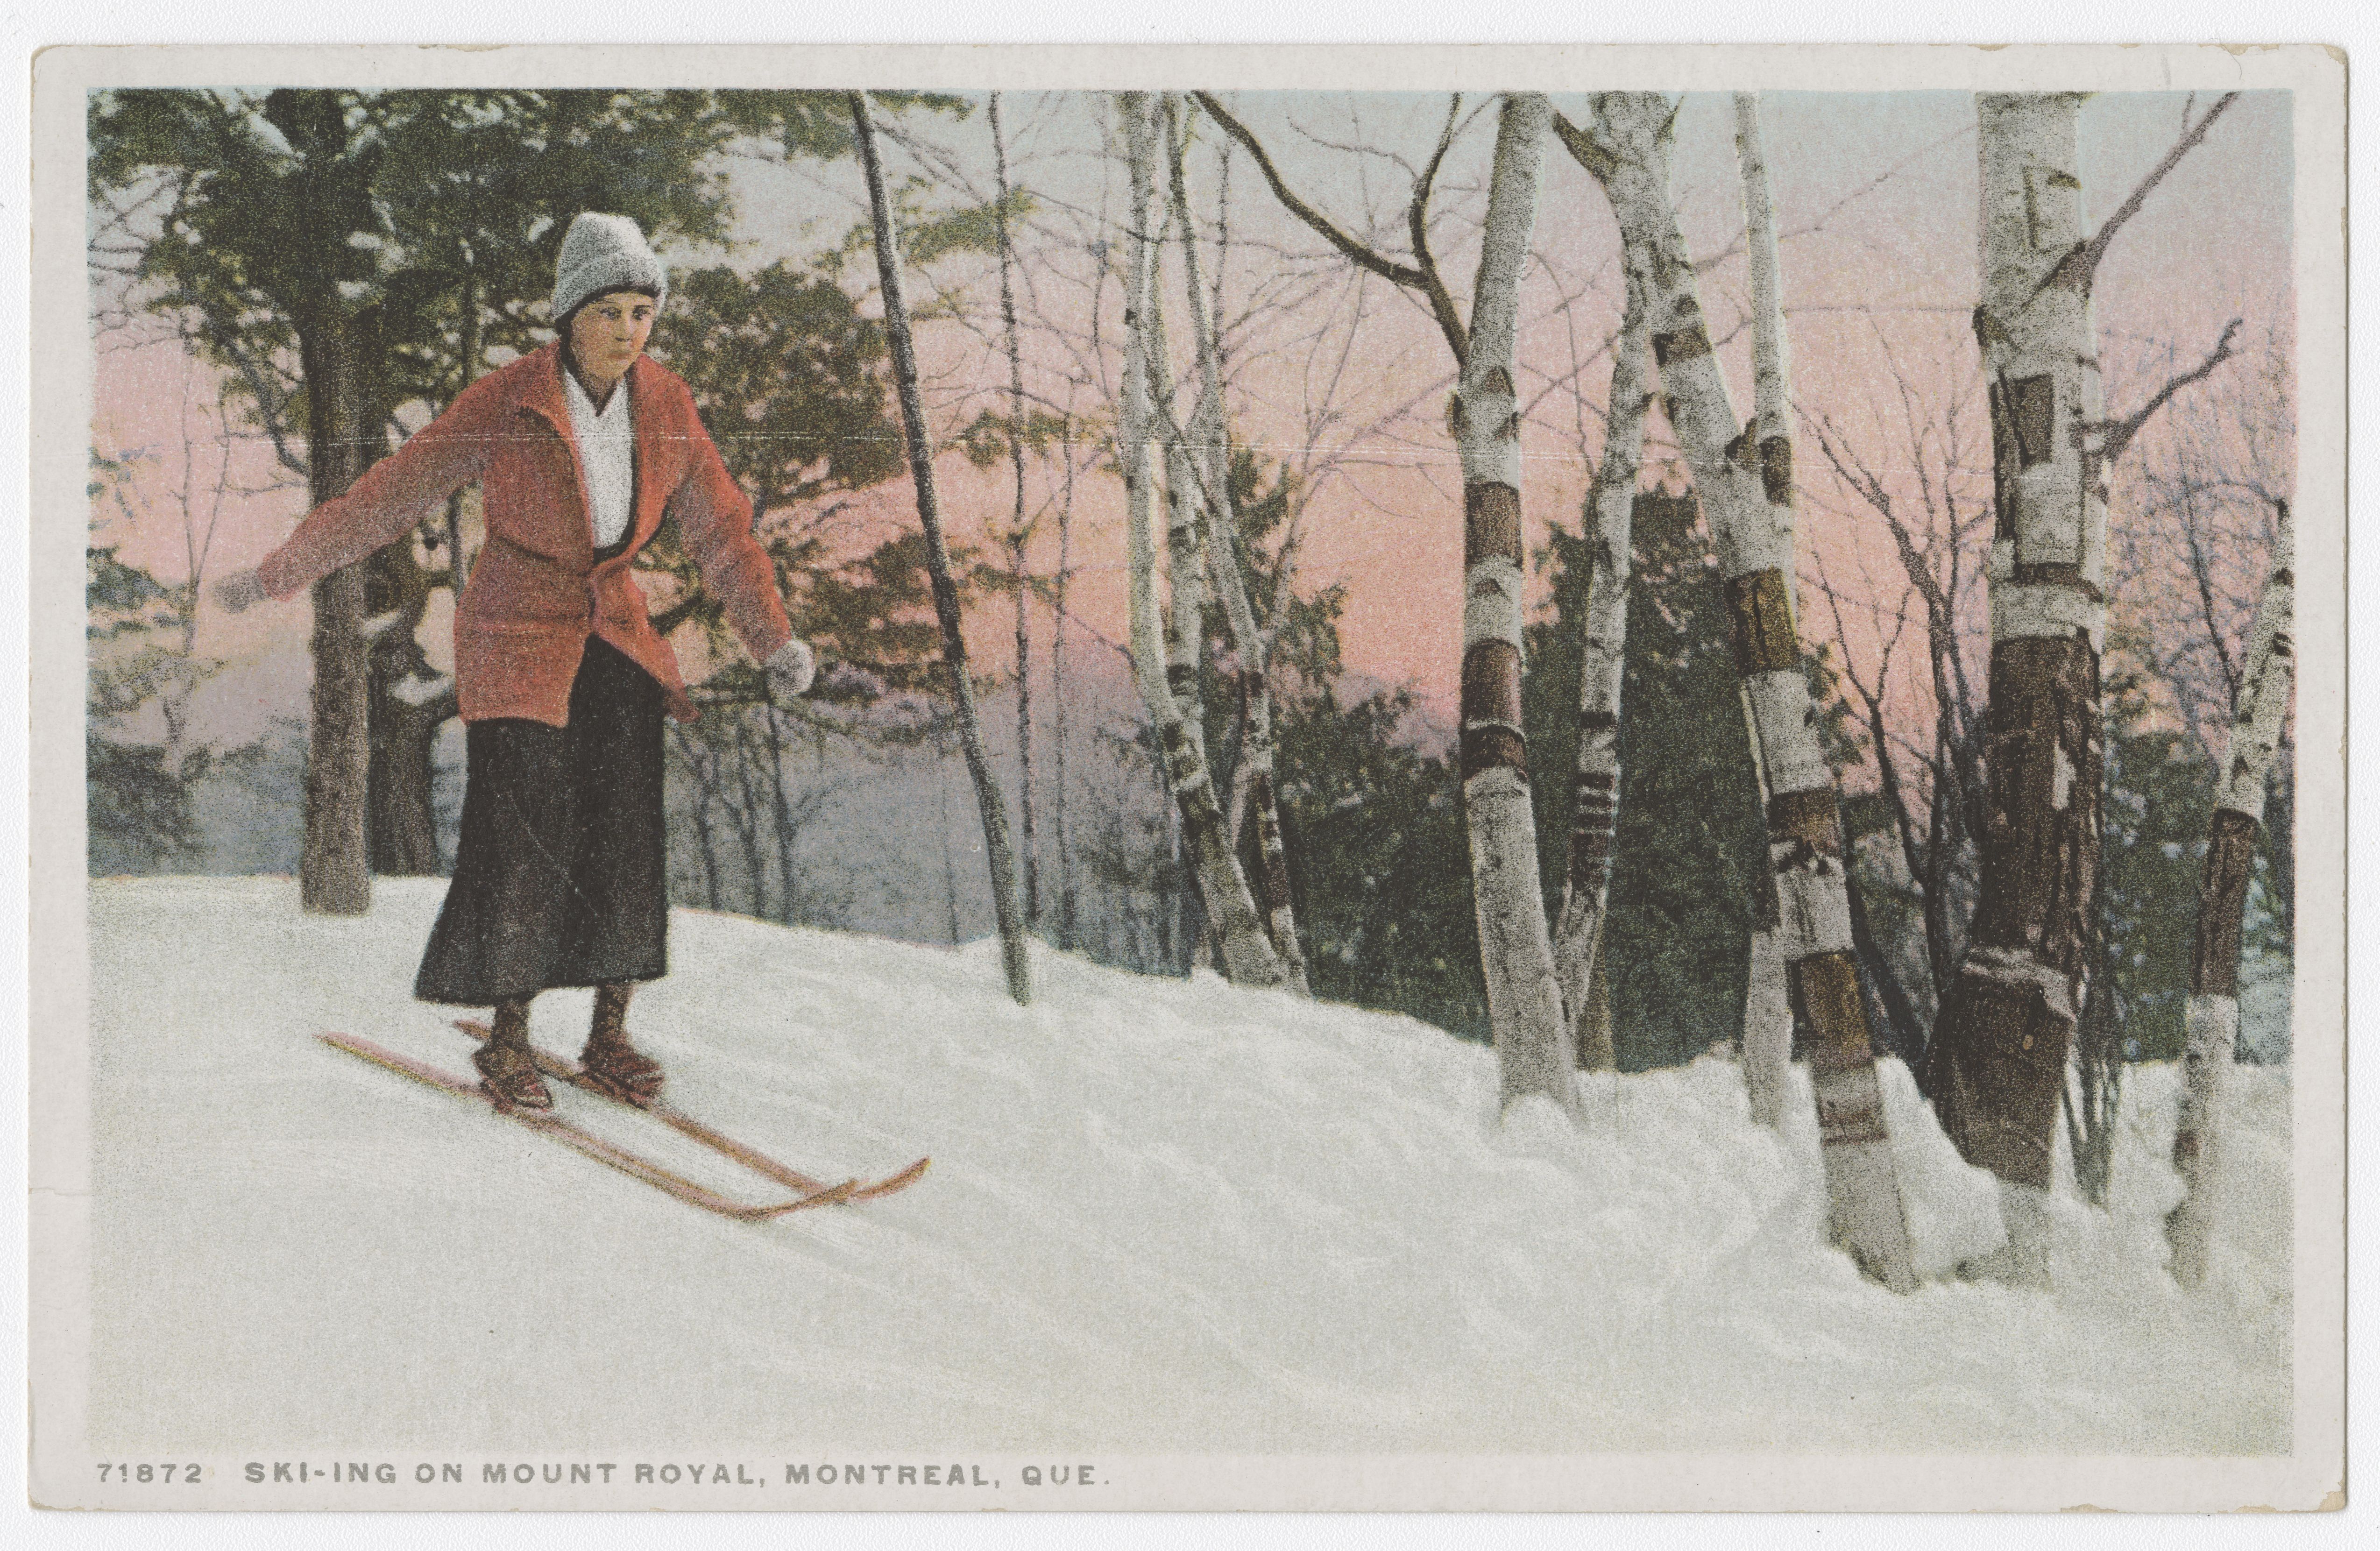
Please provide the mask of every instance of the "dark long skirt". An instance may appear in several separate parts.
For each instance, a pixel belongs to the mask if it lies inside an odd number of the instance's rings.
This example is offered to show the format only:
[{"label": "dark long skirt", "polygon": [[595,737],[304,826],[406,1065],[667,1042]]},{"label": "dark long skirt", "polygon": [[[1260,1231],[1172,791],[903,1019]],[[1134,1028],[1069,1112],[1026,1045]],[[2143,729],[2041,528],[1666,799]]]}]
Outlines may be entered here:
[{"label": "dark long skirt", "polygon": [[415,996],[428,1001],[480,1007],[528,997],[544,988],[657,978],[666,973],[667,911],[663,814],[662,690],[649,674],[616,648],[591,636],[574,684],[565,728],[521,719],[481,720],[467,727],[467,785],[455,872],[418,974]]}]

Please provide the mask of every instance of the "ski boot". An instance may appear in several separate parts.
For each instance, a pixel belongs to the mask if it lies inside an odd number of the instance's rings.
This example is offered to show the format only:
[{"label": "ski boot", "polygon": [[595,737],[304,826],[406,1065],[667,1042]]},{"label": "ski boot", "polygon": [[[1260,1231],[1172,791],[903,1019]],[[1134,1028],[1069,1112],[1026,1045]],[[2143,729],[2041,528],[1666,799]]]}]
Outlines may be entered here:
[{"label": "ski boot", "polygon": [[528,1003],[525,1000],[500,1002],[495,1011],[492,1036],[473,1054],[473,1061],[482,1079],[482,1086],[493,1102],[501,1109],[542,1111],[552,1109],[552,1097],[537,1069],[535,1057],[528,1042]]},{"label": "ski boot", "polygon": [[600,1088],[623,1101],[639,1108],[650,1108],[657,1100],[664,1081],[661,1065],[630,1046],[624,1027],[634,982],[614,982],[599,986],[589,1041],[579,1059],[582,1072]]}]

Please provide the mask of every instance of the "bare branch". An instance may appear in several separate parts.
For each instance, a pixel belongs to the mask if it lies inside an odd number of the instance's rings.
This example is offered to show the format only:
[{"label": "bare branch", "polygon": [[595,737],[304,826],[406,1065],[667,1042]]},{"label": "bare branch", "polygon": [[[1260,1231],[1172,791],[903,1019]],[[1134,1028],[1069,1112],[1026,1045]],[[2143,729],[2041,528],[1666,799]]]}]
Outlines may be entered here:
[{"label": "bare branch", "polygon": [[1462,103],[1461,93],[1451,96],[1449,114],[1431,159],[1414,185],[1408,217],[1411,246],[1422,278],[1422,289],[1456,359],[1458,370],[1466,369],[1468,335],[1453,299],[1443,282],[1429,247],[1427,232],[1427,206],[1437,175],[1452,141],[1458,125]]},{"label": "bare branch", "polygon": [[2092,236],[2077,246],[2043,281],[2040,288],[2064,283],[2087,292],[2095,277],[2097,266],[2120,229],[2143,205],[2148,196],[2203,139],[2211,126],[2240,95],[2236,90],[2222,96],[2193,127],[2186,130],[2164,157]]},{"label": "bare branch", "polygon": [[2117,461],[2147,421],[2182,388],[2208,378],[2217,367],[2233,356],[2232,343],[2243,321],[2235,317],[2225,328],[2215,347],[2195,369],[2172,378],[2135,413],[2118,420],[2103,422],[2096,428],[2106,433],[2100,455],[2106,463]]},{"label": "bare branch", "polygon": [[1290,188],[1258,139],[1222,106],[1210,91],[1199,91],[1191,94],[1225,131],[1250,151],[1279,200],[1293,213],[1358,266],[1401,285],[1427,291],[1429,278],[1418,268],[1391,261],[1340,228]]},{"label": "bare branch", "polygon": [[1553,116],[1553,127],[1557,135],[1576,161],[1600,184],[1606,182],[1617,166],[1616,155],[1597,138],[1583,130],[1557,109]]}]

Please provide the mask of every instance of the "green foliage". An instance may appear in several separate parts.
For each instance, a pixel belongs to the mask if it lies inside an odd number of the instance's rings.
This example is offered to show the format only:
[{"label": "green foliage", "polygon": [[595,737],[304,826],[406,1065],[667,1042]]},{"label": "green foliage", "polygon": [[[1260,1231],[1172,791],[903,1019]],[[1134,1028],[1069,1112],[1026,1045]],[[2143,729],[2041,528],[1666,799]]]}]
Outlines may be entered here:
[{"label": "green foliage", "polygon": [[[795,608],[802,628],[824,664],[842,663],[886,689],[925,692],[944,691],[941,637],[926,567],[927,543],[922,532],[908,532],[885,541],[865,555],[841,565],[811,571]],[[965,576],[973,555],[963,547],[952,551],[953,574]]]},{"label": "green foliage", "polygon": [[656,240],[722,241],[729,233],[729,191],[719,151],[771,126],[764,103],[743,101],[733,111],[711,93],[595,91],[122,91],[94,93],[90,109],[91,179],[95,189],[159,188],[166,197],[161,232],[140,266],[153,309],[197,315],[208,350],[292,428],[304,421],[258,374],[298,353],[301,336],[335,317],[368,343],[365,370],[384,409],[417,398],[443,403],[459,387],[466,285],[478,295],[483,347],[526,351],[545,337],[544,302],[568,218],[589,208],[633,215]]},{"label": "green foliage", "polygon": [[[922,687],[938,643],[923,567],[922,537],[895,538],[857,560],[837,561],[830,552],[833,534],[819,507],[832,497],[880,483],[905,468],[899,430],[891,416],[884,333],[830,279],[780,262],[746,278],[722,266],[688,273],[656,327],[653,348],[686,382],[724,463],[755,506],[756,530],[771,557],[781,592],[795,600],[796,625],[832,659],[868,671],[875,685],[846,676],[833,681],[862,696],[887,687]],[[699,626],[723,659],[736,663],[720,601],[703,590],[671,524],[638,559],[640,573],[666,579],[656,626],[666,635],[690,621]],[[759,697],[759,679],[729,670],[710,687],[737,699]]]},{"label": "green foliage", "polygon": [[[1621,789],[1605,951],[1617,1055],[1624,1071],[1687,1060],[1740,1028],[1755,885],[1765,853],[1765,832],[1722,602],[1717,563],[1692,498],[1648,491],[1636,497],[1621,737]],[[1589,561],[1585,539],[1556,527],[1547,555],[1554,585],[1554,616],[1529,628],[1524,702],[1538,825],[1541,876],[1557,912],[1564,881],[1574,782],[1580,651]]]},{"label": "green foliage", "polygon": [[1457,775],[1450,760],[1416,745],[1410,724],[1415,708],[1408,691],[1383,691],[1342,706],[1334,686],[1284,705],[1278,727],[1284,837],[1300,922],[1307,934],[1309,978],[1317,996],[1411,1015],[1468,1038],[1486,1040],[1488,1031],[1465,826]]},{"label": "green foliage", "polygon": [[[774,145],[787,156],[831,161],[853,154],[856,141],[848,91],[770,90],[766,91],[723,91],[710,94],[726,118],[756,141]],[[965,98],[943,93],[877,91],[867,93],[878,107],[896,114],[915,109],[965,118],[973,105]]]},{"label": "green foliage", "polygon": [[[1013,227],[1037,207],[1029,189],[1012,188],[1004,199],[954,207],[937,207],[929,202],[939,188],[930,178],[913,176],[889,190],[898,249],[905,265],[923,267],[959,253],[997,254],[1002,214]],[[830,273],[839,274],[845,265],[856,264],[863,254],[869,256],[863,269],[873,275],[873,221],[862,221],[851,227],[836,250],[820,261]]]},{"label": "green foliage", "polygon": [[[724,267],[690,273],[654,332],[654,348],[684,379],[726,467],[752,502],[759,533],[801,633],[819,649],[822,696],[864,702],[891,690],[934,690],[943,645],[933,612],[923,533],[901,533],[856,559],[834,559],[820,502],[886,481],[907,467],[885,377],[885,335],[829,277],[773,263],[747,279]],[[727,699],[758,699],[762,687],[730,648],[722,604],[699,586],[673,526],[666,526],[637,561],[647,576],[667,576],[674,595],[654,622],[664,635],[693,620],[730,664],[706,686]]]},{"label": "green foliage", "polygon": [[[1417,1017],[1468,1038],[1488,1037],[1464,819],[1456,773],[1403,688],[1349,694],[1338,630],[1346,593],[1338,584],[1303,594],[1293,587],[1293,524],[1301,494],[1290,472],[1234,446],[1226,475],[1239,525],[1235,551],[1256,618],[1273,634],[1267,675],[1275,704],[1276,789],[1295,913],[1305,937],[1310,984],[1317,996]],[[1209,598],[1203,701],[1209,759],[1220,790],[1230,791],[1241,747],[1240,709],[1224,671],[1228,638],[1220,603]],[[1257,863],[1251,823],[1243,837],[1243,864],[1252,878]]]},{"label": "green foliage", "polygon": [[683,273],[654,331],[651,351],[686,380],[709,433],[762,522],[780,507],[813,503],[832,493],[860,490],[892,478],[905,467],[901,430],[890,415],[886,341],[880,322],[860,315],[851,297],[830,280],[780,261],[745,278],[723,265]]},{"label": "green foliage", "polygon": [[1029,191],[1014,188],[1004,200],[940,211],[921,210],[911,212],[902,228],[898,246],[908,263],[924,266],[953,253],[997,253],[999,247],[999,230],[1002,214],[1011,225],[1021,221],[1036,208]]},{"label": "green foliage", "polygon": [[[2102,865],[2108,963],[2127,1058],[2137,1060],[2176,1060],[2182,1052],[2192,952],[2197,927],[2198,890],[2215,796],[2215,771],[2198,745],[2156,704],[2139,645],[2119,631],[2113,634],[2105,661],[2103,691],[2107,734],[2107,807]],[[2271,912],[2255,909],[2252,895],[2243,939],[2243,953],[2286,953],[2290,946]]]},{"label": "green foliage", "polygon": [[203,671],[181,654],[156,643],[154,632],[179,627],[181,614],[172,604],[177,591],[119,558],[116,546],[87,546],[87,627],[86,784],[89,867],[95,876],[148,871],[199,846],[191,789],[208,771],[204,750],[176,760],[166,747],[134,737],[124,724],[161,696],[195,680]]},{"label": "green foliage", "polygon": [[[834,91],[528,90],[399,91],[125,89],[93,93],[88,112],[90,183],[96,192],[159,195],[164,214],[139,270],[155,310],[196,314],[207,349],[248,385],[261,413],[302,428],[303,410],[270,380],[274,370],[292,375],[301,333],[335,314],[372,345],[366,366],[386,409],[413,400],[444,403],[463,381],[466,295],[476,293],[483,349],[525,352],[551,335],[544,306],[569,218],[586,209],[631,215],[657,244],[725,244],[734,224],[725,151],[772,148],[789,157],[840,158],[853,148],[848,93]],[[965,100],[938,93],[877,93],[881,107],[965,114]]]},{"label": "green foliage", "polygon": [[[954,442],[976,468],[988,468],[1009,459],[1011,443],[1011,417],[986,409],[958,433]],[[1064,416],[1032,408],[1016,426],[1014,441],[1029,458],[1083,435],[1082,427]]]}]

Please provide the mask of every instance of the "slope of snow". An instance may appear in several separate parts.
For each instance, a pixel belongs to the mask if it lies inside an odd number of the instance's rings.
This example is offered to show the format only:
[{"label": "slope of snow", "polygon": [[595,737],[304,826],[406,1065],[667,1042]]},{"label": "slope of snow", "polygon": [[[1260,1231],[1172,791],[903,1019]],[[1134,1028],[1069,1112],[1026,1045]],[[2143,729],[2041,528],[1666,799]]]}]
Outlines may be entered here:
[{"label": "slope of snow", "polygon": [[[1006,1001],[992,943],[953,951],[679,912],[670,976],[641,994],[631,1022],[686,1109],[815,1172],[885,1172],[930,1151],[929,1177],[904,1196],[754,1226],[709,1218],[491,1114],[317,1043],[318,1029],[344,1028],[468,1073],[468,1042],[407,993],[443,883],[380,880],[367,918],[307,918],[285,880],[179,878],[92,883],[95,1199],[91,1445],[227,1450],[261,1443],[498,1449],[531,1437],[552,1449],[629,1442],[1258,1451],[1714,1449],[2250,1453],[2289,1447],[2288,1076],[2242,1070],[2223,1242],[2209,1287],[2185,1295],[2162,1271],[2175,1073],[2139,1067],[2128,1085],[2111,1211],[2058,1204],[2054,1292],[1936,1280],[1908,1298],[1876,1290],[1822,1244],[1823,1188],[1806,1096],[1783,1138],[1750,1123],[1737,1070],[1722,1061],[1597,1083],[1585,1130],[1534,1107],[1496,1124],[1493,1056],[1415,1022],[1196,981],[1148,980],[1039,951],[1038,1006]],[[1898,1065],[1885,1085],[1922,1264],[1935,1277],[1998,1235],[1989,1181],[1958,1161]],[[759,1199],[771,1192],[639,1117],[564,1092],[566,1112],[697,1177]],[[575,1051],[589,996],[540,998],[535,1036]]]}]

